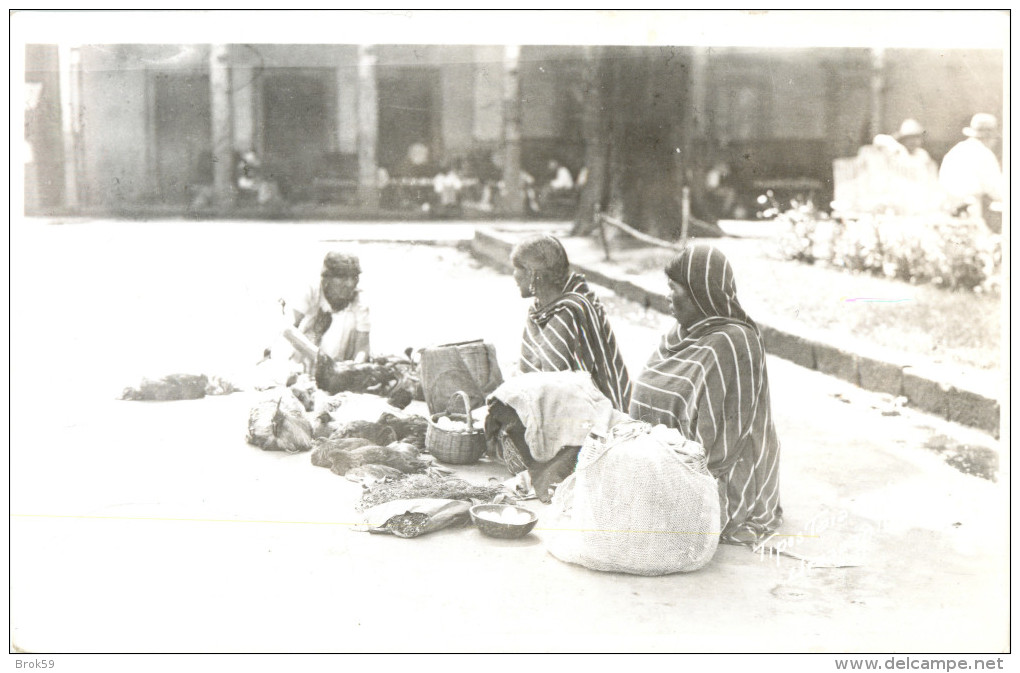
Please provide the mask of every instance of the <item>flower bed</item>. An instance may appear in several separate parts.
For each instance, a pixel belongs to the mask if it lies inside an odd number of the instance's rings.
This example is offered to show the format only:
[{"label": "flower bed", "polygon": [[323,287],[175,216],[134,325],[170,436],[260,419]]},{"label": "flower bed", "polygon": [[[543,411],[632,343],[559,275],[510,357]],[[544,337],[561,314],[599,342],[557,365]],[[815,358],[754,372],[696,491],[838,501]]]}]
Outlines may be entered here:
[{"label": "flower bed", "polygon": [[1001,237],[988,231],[982,223],[941,216],[892,216],[870,215],[853,218],[831,218],[808,206],[799,206],[776,217],[789,226],[778,242],[781,257],[810,264],[822,263],[856,272],[863,272],[918,284],[931,284],[943,288],[996,293],[1001,289]]}]

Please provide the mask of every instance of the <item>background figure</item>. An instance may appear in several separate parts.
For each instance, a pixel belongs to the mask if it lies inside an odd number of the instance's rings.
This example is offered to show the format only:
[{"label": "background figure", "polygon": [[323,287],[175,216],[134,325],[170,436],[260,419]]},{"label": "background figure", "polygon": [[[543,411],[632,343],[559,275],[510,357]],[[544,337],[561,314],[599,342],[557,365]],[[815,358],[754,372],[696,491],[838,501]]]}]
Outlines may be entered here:
[{"label": "background figure", "polygon": [[394,169],[392,176],[395,180],[397,195],[396,199],[398,207],[419,209],[426,212],[431,210],[436,200],[436,193],[432,181],[439,172],[439,168],[431,158],[428,146],[421,142],[417,142],[410,145],[405,156]]},{"label": "background figure", "polygon": [[849,159],[837,159],[833,165],[834,199],[833,207],[838,211],[846,213],[867,213],[906,216],[923,215],[927,216],[936,215],[942,207],[945,195],[939,184],[937,166],[923,146],[926,131],[915,119],[905,119],[895,134],[878,134],[871,142],[860,147],[856,157]]},{"label": "background figure", "polygon": [[906,119],[902,123],[898,132],[891,136],[882,134],[875,137],[873,145],[906,163],[913,164],[919,172],[926,176],[935,176],[938,170],[934,161],[923,147],[925,131],[918,121],[912,119]]},{"label": "background figure", "polygon": [[490,212],[495,209],[499,186],[502,176],[500,171],[493,159],[492,153],[484,150],[473,153],[470,158],[468,170],[471,177],[478,181],[474,187],[473,193],[477,208],[485,212]]},{"label": "background figure", "polygon": [[1003,188],[1003,178],[998,160],[993,150],[1000,137],[996,118],[992,114],[978,113],[973,116],[969,126],[963,129],[963,134],[968,137],[954,146],[943,159],[939,174],[939,179],[949,198],[949,209],[955,214],[982,218],[988,227],[996,233],[1001,233],[1001,204]]},{"label": "background figure", "polygon": [[437,198],[437,209],[443,213],[450,214],[458,210],[461,200],[461,194],[464,184],[461,174],[463,167],[462,162],[457,161],[441,170],[433,179],[433,185]]},{"label": "background figure", "polygon": [[737,192],[732,183],[731,169],[725,161],[717,161],[707,173],[705,179],[706,194],[714,219],[725,219],[732,216],[737,200]]},{"label": "background figure", "polygon": [[254,151],[249,150],[237,158],[236,165],[236,182],[241,200],[253,201],[260,205],[265,205],[279,202],[281,198],[280,188],[276,180],[266,173],[258,156]]},{"label": "background figure", "polygon": [[907,119],[902,122],[898,132],[891,136],[882,134],[875,137],[873,145],[885,159],[886,174],[874,176],[887,196],[883,203],[893,208],[895,212],[902,214],[928,213],[938,210],[943,197],[938,184],[938,169],[935,162],[923,147],[925,131],[915,119]]},{"label": "background figure", "polygon": [[575,192],[574,190],[575,184],[570,170],[555,159],[551,159],[547,165],[546,178],[539,188],[537,197],[539,209],[548,210],[554,210],[560,203],[572,201]]}]

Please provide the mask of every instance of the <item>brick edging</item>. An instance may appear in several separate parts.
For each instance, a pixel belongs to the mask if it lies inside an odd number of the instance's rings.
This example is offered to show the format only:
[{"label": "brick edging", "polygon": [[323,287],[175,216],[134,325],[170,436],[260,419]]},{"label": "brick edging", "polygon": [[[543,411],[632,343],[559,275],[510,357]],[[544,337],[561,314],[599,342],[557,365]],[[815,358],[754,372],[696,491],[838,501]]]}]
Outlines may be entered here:
[{"label": "brick edging", "polygon": [[[840,378],[867,390],[905,397],[911,406],[954,422],[980,429],[998,438],[1000,426],[1000,406],[998,401],[979,392],[926,376],[908,365],[902,365],[855,352],[758,322],[769,354],[791,361],[801,366]],[[669,301],[665,295],[648,290],[632,282],[609,276],[593,268],[572,264],[574,268],[594,283],[605,286],[621,296],[663,313],[669,313]],[[469,251],[480,261],[503,270],[510,270],[509,255],[512,247],[511,243],[482,230],[476,230]]]}]

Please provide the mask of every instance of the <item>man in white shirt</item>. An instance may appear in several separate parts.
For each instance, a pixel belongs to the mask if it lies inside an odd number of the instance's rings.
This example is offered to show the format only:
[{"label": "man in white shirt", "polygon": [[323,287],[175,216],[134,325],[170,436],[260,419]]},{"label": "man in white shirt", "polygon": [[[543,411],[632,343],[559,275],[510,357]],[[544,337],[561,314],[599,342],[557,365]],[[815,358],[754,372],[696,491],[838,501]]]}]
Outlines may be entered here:
[{"label": "man in white shirt", "polygon": [[944,195],[938,181],[938,166],[923,147],[925,131],[918,121],[906,118],[901,124],[899,131],[892,135],[880,134],[873,139],[872,147],[880,150],[880,154],[871,154],[869,167],[875,171],[869,185],[871,193],[882,210],[890,209],[895,213],[905,215],[925,214],[939,211]]},{"label": "man in white shirt", "polygon": [[919,175],[930,175],[934,178],[937,173],[937,169],[934,161],[923,147],[925,131],[918,121],[911,119],[905,119],[901,124],[899,131],[892,136],[881,134],[875,137],[873,144],[906,165],[911,165]]},{"label": "man in white shirt", "polygon": [[997,213],[989,207],[992,203],[1001,201],[1003,188],[1002,172],[997,159],[992,149],[999,138],[997,119],[991,114],[979,113],[974,115],[969,126],[962,131],[968,138],[954,146],[944,157],[939,174],[940,183],[950,199],[949,206],[954,213],[966,213],[971,216],[982,217],[991,230],[1001,233],[1001,210]]},{"label": "man in white shirt", "polygon": [[336,361],[366,361],[370,355],[369,345],[370,323],[368,306],[364,303],[358,284],[361,270],[358,256],[339,252],[330,252],[325,257],[319,283],[311,286],[290,305],[294,313],[294,326],[318,348],[318,353],[326,355]]}]

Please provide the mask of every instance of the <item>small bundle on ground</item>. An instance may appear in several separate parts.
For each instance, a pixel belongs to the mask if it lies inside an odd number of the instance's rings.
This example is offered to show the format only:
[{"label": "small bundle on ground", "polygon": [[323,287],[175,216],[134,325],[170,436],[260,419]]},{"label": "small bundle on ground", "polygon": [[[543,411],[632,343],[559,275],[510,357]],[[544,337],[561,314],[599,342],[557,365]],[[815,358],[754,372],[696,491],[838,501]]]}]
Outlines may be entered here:
[{"label": "small bundle on ground", "polygon": [[306,451],[312,448],[312,438],[313,428],[311,422],[306,418],[304,405],[287,389],[275,391],[252,409],[249,414],[247,442],[264,450],[277,450],[293,453]]},{"label": "small bundle on ground", "polygon": [[313,443],[313,449],[311,455],[311,461],[314,466],[331,468],[335,455],[366,446],[373,446],[372,441],[362,438],[354,437],[335,441],[316,439]]},{"label": "small bundle on ground", "polygon": [[426,434],[428,429],[428,421],[424,416],[412,415],[402,418],[390,412],[383,412],[377,422],[393,429],[396,435],[397,441],[403,442],[414,445],[419,451],[424,450]]},{"label": "small bundle on ground", "polygon": [[374,533],[390,534],[403,538],[412,538],[449,527],[466,525],[470,520],[470,503],[457,500],[433,498],[394,500],[366,510],[363,515],[363,522],[354,529]]},{"label": "small bundle on ground", "polygon": [[230,382],[215,376],[211,377],[205,375],[183,374],[172,374],[156,380],[143,378],[139,386],[125,388],[120,396],[121,400],[146,401],[167,401],[200,399],[208,395],[224,395],[238,391]]},{"label": "small bundle on ground", "polygon": [[368,393],[388,397],[392,405],[398,408],[405,408],[413,399],[424,400],[424,394],[416,366],[409,357],[381,356],[366,362],[343,361],[339,362],[323,354],[319,354],[316,360],[315,371],[315,382],[318,388],[332,395],[341,392]]},{"label": "small bundle on ground", "polygon": [[[311,457],[312,465],[327,467],[334,473],[364,484],[369,484],[399,479],[408,474],[425,472],[430,466],[429,462],[420,458],[418,450],[412,445],[395,441],[385,445],[379,445],[370,438],[351,436],[344,436],[340,432],[329,438],[314,440],[314,446]],[[375,431],[366,424],[361,427],[366,428],[365,434],[374,435]]]},{"label": "small bundle on ground", "polygon": [[363,438],[369,440],[374,444],[383,446],[394,442],[398,439],[394,430],[390,427],[377,422],[358,420],[340,425],[334,433],[328,439],[336,440],[352,438]]},{"label": "small bundle on ground", "polygon": [[332,454],[332,463],[330,468],[335,474],[346,475],[349,470],[366,465],[382,465],[396,469],[405,474],[409,474],[426,471],[428,464],[416,457],[409,456],[405,451],[395,447],[369,445],[346,451],[339,452]]}]

